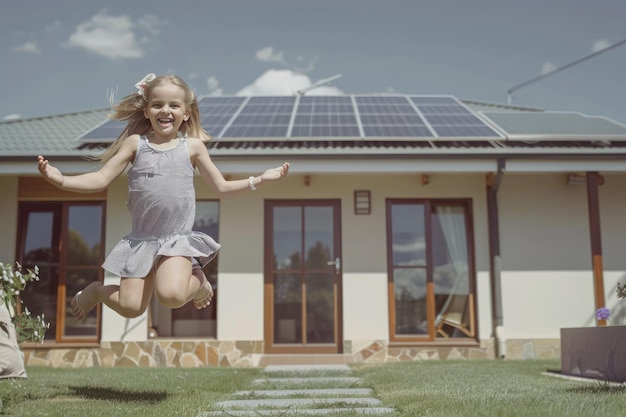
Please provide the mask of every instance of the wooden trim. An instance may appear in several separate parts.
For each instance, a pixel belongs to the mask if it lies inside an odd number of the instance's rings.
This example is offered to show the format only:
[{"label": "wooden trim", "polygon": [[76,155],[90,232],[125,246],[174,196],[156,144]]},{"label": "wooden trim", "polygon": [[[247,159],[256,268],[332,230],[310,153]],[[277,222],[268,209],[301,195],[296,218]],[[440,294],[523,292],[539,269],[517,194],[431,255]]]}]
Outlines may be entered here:
[{"label": "wooden trim", "polygon": [[[599,182],[599,176],[597,172],[587,172],[586,175],[587,188],[588,208],[591,248],[591,256],[593,271],[595,302],[595,309],[605,306],[604,286],[603,277],[603,260],[601,236],[600,213],[599,194],[598,190]],[[597,326],[606,326],[606,320],[597,320]]]},{"label": "wooden trim", "polygon": [[90,193],[80,193],[63,190],[54,186],[41,177],[18,177],[18,201],[81,201],[106,200],[107,196],[106,190]]}]

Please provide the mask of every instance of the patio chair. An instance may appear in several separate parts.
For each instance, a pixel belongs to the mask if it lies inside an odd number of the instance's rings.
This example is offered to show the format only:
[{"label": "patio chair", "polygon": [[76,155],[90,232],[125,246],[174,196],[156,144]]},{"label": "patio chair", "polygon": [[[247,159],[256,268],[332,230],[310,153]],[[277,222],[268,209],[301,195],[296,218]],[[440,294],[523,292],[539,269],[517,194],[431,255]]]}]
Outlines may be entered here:
[{"label": "patio chair", "polygon": [[[436,332],[447,338],[452,337],[443,327],[447,325],[459,330],[468,337],[474,337],[473,327],[474,319],[474,315],[473,294],[451,294],[446,301],[441,311],[437,316],[435,322],[435,326]],[[469,325],[466,324],[464,319],[469,313]]]}]

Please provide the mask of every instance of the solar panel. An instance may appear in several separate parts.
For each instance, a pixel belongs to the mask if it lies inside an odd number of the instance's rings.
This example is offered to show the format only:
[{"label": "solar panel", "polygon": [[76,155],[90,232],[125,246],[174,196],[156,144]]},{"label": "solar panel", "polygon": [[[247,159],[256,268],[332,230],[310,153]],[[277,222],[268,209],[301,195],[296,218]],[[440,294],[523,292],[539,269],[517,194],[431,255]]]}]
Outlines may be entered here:
[{"label": "solar panel", "polygon": [[357,138],[362,136],[359,129],[358,124],[351,97],[347,96],[301,96],[299,100],[289,137],[315,137],[319,136],[330,137],[353,137]]},{"label": "solar panel", "polygon": [[410,99],[432,129],[439,137],[462,138],[485,137],[500,137],[502,136],[476,116],[462,104],[455,99],[450,97],[429,97],[411,96]]},{"label": "solar panel", "polygon": [[417,114],[413,105],[403,96],[356,96],[355,100],[360,117],[364,134],[367,137],[434,137],[434,135],[426,125],[421,116]]},{"label": "solar panel", "polygon": [[[209,96],[201,97],[198,104],[202,126],[216,139],[234,139],[265,140],[269,139],[288,140],[311,138],[356,140],[365,139],[406,140],[417,139],[475,139],[504,138],[478,115],[452,96],[362,95],[330,96]],[[79,138],[83,141],[104,143],[113,141],[123,129],[125,122],[112,120],[99,125]]]},{"label": "solar panel", "polygon": [[214,137],[219,137],[222,131],[233,117],[239,110],[246,97],[204,97],[199,100],[198,107],[201,117],[201,126]]},{"label": "solar panel", "polygon": [[287,96],[261,97],[256,96],[250,98],[228,126],[221,136],[222,138],[265,137],[286,137],[296,97]]}]

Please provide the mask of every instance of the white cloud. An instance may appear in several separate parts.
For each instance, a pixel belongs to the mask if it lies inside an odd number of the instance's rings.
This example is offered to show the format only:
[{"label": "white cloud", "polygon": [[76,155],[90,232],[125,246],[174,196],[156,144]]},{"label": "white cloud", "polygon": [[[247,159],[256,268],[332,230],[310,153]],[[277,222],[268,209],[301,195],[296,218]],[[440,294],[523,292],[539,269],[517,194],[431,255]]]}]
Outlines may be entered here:
[{"label": "white cloud", "polygon": [[611,46],[611,43],[607,40],[602,38],[595,41],[592,48],[592,52],[597,52]]},{"label": "white cloud", "polygon": [[13,47],[13,50],[18,52],[27,53],[41,53],[41,51],[38,47],[36,43],[37,42],[31,41],[18,46]]},{"label": "white cloud", "polygon": [[288,63],[285,60],[283,56],[283,52],[274,51],[273,47],[266,47],[256,52],[256,58],[263,62],[277,62],[282,64],[288,67]]},{"label": "white cloud", "polygon": [[19,114],[9,114],[3,118],[3,121],[12,121],[21,119],[21,115]]},{"label": "white cloud", "polygon": [[554,64],[548,61],[543,64],[541,73],[542,75],[550,73],[557,69],[558,67]]},{"label": "white cloud", "polygon": [[[292,65],[284,58],[283,52],[276,51],[272,46],[266,47],[256,52],[256,59],[263,62],[274,62],[279,63],[292,70],[296,72],[303,73],[308,73],[314,71],[314,65],[318,58],[319,57],[314,57],[309,64],[304,67],[300,65]],[[297,56],[296,61],[300,64],[304,61],[304,56]]]},{"label": "white cloud", "polygon": [[207,85],[209,90],[209,94],[212,96],[219,96],[223,95],[223,89],[219,88],[219,82],[215,76],[212,76],[207,79]]},{"label": "white cloud", "polygon": [[[114,16],[109,15],[106,10],[102,10],[92,17],[89,21],[79,24],[64,46],[77,47],[112,59],[125,58],[141,58],[145,53],[141,46],[148,47],[152,44],[152,37],[160,33],[160,26],[167,23],[160,21],[156,16],[148,15],[139,18],[135,24],[128,15]],[[148,34],[137,34],[139,30]]]},{"label": "white cloud", "polygon": [[[241,96],[250,95],[291,95],[298,91],[306,88],[312,85],[310,78],[306,75],[302,74],[286,69],[280,70],[272,69],[267,71],[259,77],[251,84],[239,90],[236,94]],[[335,87],[327,86],[322,86],[306,92],[309,95],[337,95],[342,94],[342,91]]]}]

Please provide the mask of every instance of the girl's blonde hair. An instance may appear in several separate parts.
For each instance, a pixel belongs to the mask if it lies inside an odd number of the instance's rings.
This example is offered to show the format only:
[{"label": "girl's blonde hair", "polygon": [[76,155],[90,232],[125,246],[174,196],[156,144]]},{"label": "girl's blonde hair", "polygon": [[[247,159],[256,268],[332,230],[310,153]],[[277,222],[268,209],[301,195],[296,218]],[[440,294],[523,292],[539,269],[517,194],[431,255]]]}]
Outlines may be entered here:
[{"label": "girl's blonde hair", "polygon": [[135,93],[126,96],[117,104],[113,104],[113,112],[109,115],[110,119],[129,121],[122,132],[112,144],[100,155],[91,158],[105,163],[117,153],[124,140],[133,134],[146,135],[152,130],[149,120],[145,118],[145,111],[148,105],[152,91],[157,86],[168,83],[180,87],[184,92],[185,110],[189,115],[189,119],[180,126],[180,132],[189,137],[196,137],[206,143],[211,139],[209,133],[201,126],[197,98],[191,89],[183,79],[175,75],[161,75],[143,86],[143,94]]}]

